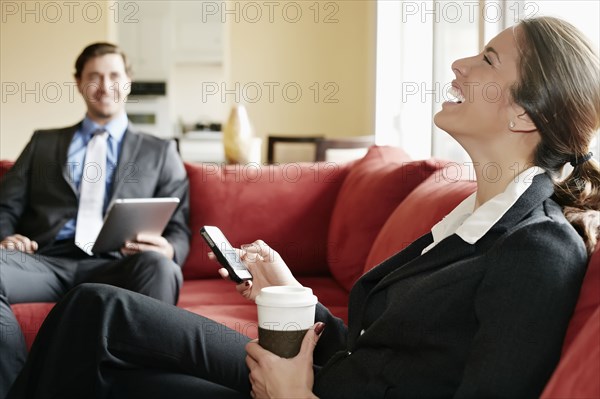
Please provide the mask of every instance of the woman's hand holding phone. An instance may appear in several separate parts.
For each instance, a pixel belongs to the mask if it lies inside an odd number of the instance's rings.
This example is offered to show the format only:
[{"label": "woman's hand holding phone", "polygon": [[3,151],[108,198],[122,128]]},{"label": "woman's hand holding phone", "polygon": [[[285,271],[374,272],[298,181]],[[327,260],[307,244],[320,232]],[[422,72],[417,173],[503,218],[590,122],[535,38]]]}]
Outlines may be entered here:
[{"label": "woman's hand holding phone", "polygon": [[[240,257],[249,270],[252,275],[252,279],[236,285],[236,289],[241,295],[250,300],[254,300],[262,288],[273,286],[302,286],[295,278],[286,264],[278,253],[261,240],[257,240],[251,244],[243,245],[239,251]],[[218,273],[224,278],[229,278],[229,273],[225,268],[221,268]]]}]

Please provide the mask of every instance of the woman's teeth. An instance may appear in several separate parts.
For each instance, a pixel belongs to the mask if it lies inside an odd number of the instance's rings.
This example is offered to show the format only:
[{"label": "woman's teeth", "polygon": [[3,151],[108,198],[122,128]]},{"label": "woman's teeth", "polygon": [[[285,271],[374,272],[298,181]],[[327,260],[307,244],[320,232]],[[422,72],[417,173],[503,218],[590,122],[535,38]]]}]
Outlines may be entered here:
[{"label": "woman's teeth", "polygon": [[457,103],[459,104],[465,102],[465,98],[464,97],[458,88],[451,86],[449,90],[448,89],[449,99],[447,99],[451,102]]}]

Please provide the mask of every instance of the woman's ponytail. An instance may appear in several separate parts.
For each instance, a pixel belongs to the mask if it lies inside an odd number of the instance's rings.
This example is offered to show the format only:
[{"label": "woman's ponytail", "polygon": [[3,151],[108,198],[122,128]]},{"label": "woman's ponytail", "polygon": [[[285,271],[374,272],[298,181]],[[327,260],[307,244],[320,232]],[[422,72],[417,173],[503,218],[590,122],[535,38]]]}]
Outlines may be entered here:
[{"label": "woman's ponytail", "polygon": [[570,175],[562,181],[555,184],[555,197],[558,203],[563,206],[565,215],[570,222],[584,239],[588,253],[592,252],[596,246],[600,229],[600,168],[595,160],[589,160],[579,165],[576,165]]},{"label": "woman's ponytail", "polygon": [[[600,61],[594,48],[575,26],[556,18],[540,17],[521,21],[517,28],[520,51],[519,80],[511,90],[512,99],[523,107],[536,126],[541,138],[535,154],[534,163],[555,176],[555,200],[563,207],[565,215],[584,239],[589,254],[593,251],[598,240],[600,221],[600,168],[589,151],[591,143],[600,126]],[[563,180],[558,179],[564,166],[570,162],[574,170]]]}]

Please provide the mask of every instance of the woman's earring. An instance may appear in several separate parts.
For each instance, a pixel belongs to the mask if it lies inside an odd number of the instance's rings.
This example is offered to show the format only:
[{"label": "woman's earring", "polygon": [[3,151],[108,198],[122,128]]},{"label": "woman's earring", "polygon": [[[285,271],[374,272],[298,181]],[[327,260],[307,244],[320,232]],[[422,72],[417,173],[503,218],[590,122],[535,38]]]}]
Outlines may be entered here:
[{"label": "woman's earring", "polygon": [[516,126],[514,121],[510,121],[509,126],[510,129],[516,128],[514,127]]}]

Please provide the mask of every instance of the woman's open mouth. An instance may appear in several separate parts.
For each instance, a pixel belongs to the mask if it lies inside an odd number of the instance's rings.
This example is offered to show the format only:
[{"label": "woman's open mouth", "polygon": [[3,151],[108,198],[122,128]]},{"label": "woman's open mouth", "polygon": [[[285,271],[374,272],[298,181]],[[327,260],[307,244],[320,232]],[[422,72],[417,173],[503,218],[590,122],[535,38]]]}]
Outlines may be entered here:
[{"label": "woman's open mouth", "polygon": [[447,101],[452,103],[459,104],[460,104],[466,101],[460,89],[453,84],[449,89],[447,93],[448,93],[448,96]]}]

